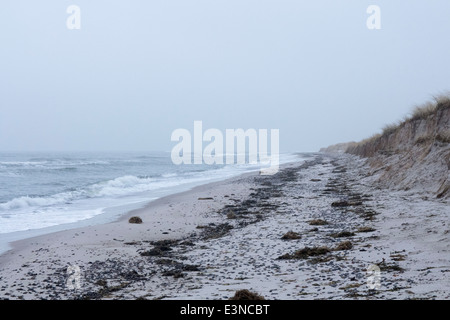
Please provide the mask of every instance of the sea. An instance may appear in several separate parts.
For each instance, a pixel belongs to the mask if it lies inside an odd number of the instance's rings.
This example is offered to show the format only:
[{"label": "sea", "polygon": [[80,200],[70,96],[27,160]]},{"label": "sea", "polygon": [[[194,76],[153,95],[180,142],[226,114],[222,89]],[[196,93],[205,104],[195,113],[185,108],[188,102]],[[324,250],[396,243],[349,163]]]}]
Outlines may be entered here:
[{"label": "sea", "polygon": [[[225,165],[208,165],[204,164],[180,165],[173,164],[169,152],[99,153],[91,152],[51,153],[47,152],[25,153],[4,153],[0,154],[0,254],[9,248],[8,243],[12,241],[61,230],[113,221],[129,211],[142,207],[151,201],[168,195],[188,190],[196,186],[237,176],[247,172],[258,171],[262,168],[256,163]],[[301,155],[293,153],[280,154],[280,164],[301,160]]]}]

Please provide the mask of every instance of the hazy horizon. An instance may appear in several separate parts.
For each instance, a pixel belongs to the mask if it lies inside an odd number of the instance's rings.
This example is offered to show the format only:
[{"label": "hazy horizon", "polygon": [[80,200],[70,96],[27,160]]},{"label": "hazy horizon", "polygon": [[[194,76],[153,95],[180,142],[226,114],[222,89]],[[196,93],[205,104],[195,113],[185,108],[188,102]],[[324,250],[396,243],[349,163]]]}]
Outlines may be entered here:
[{"label": "hazy horizon", "polygon": [[[29,0],[19,1],[6,0],[1,4],[0,21],[0,152],[98,152],[131,152],[170,151],[175,144],[170,138],[175,129],[184,128],[192,131],[195,119],[203,121],[204,129],[280,129],[280,152],[311,152],[335,143],[361,140],[380,131],[384,125],[399,120],[414,107],[449,89],[450,45],[445,36],[450,30],[450,21],[445,13],[450,11],[450,2],[442,0],[430,2],[414,0],[406,2],[352,0],[348,1],[325,0],[305,3],[293,0],[159,1],[63,1],[51,0],[44,3]],[[69,30],[66,25],[69,5],[77,5],[81,10],[81,30]],[[381,30],[369,30],[366,25],[369,4],[381,8]]]}]

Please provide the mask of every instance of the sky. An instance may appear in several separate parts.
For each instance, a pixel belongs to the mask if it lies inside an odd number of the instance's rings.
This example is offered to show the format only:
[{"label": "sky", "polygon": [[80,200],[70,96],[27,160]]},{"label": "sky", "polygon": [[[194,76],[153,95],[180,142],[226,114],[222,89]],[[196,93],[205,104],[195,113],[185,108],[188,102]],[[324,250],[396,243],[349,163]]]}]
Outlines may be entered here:
[{"label": "sky", "polygon": [[[152,0],[3,0],[0,7],[0,151],[170,151],[175,144],[170,138],[174,129],[183,128],[193,131],[194,120],[202,120],[204,129],[280,129],[280,152],[314,151],[334,143],[361,140],[380,131],[384,125],[400,119],[416,105],[430,100],[433,95],[450,90],[450,0],[398,0]],[[381,29],[367,29],[368,5],[379,5]],[[80,29],[69,29],[67,8],[73,4],[80,8]]]}]

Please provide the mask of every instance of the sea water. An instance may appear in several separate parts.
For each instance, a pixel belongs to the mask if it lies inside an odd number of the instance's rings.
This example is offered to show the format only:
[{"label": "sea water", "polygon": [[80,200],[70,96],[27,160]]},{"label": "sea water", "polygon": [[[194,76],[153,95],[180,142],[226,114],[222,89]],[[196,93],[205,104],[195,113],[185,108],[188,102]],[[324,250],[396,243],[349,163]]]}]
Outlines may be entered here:
[{"label": "sea water", "polygon": [[[4,242],[57,230],[110,221],[131,210],[143,206],[150,201],[163,196],[187,190],[195,186],[214,181],[224,180],[243,173],[261,169],[258,164],[231,165],[173,165],[169,152],[123,153],[50,153],[0,153],[0,252],[4,246]],[[298,160],[300,156],[295,154],[281,154],[279,163],[284,163]]]}]

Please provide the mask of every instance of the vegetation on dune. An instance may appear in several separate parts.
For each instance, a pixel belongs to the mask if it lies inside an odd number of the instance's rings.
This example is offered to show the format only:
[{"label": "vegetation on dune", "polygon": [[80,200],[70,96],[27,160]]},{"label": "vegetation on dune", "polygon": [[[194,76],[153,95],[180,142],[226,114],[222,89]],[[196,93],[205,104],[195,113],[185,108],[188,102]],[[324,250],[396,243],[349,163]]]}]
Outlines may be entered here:
[{"label": "vegetation on dune", "polygon": [[[434,96],[433,101],[429,101],[414,107],[409,115],[405,116],[403,120],[386,125],[382,128],[382,132],[372,136],[359,142],[348,143],[346,152],[359,154],[358,150],[362,150],[369,145],[375,145],[384,139],[388,138],[391,135],[396,133],[406,125],[416,121],[426,120],[430,117],[435,116],[437,113],[446,109],[450,109],[450,93]],[[421,144],[436,141],[444,143],[450,143],[450,129],[444,128],[438,128],[432,134],[425,134],[415,139],[415,144]]]}]

